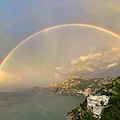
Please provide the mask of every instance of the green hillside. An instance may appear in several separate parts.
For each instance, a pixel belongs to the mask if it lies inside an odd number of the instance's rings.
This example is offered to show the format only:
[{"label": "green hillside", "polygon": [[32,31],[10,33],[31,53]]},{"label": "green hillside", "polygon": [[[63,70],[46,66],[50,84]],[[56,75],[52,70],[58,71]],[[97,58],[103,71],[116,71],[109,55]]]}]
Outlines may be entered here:
[{"label": "green hillside", "polygon": [[[88,109],[87,111],[87,100],[86,100],[81,104],[80,105],[80,106],[74,109],[70,112],[67,115],[67,120],[116,120],[120,120],[120,83],[118,82],[120,78],[119,75],[116,79],[115,77],[115,81],[109,84],[108,84],[102,88],[98,91],[96,93],[100,95],[100,94],[102,95],[106,95],[110,96],[110,98],[109,102],[108,107],[103,110],[102,114],[100,119],[98,118],[94,118],[92,114]],[[105,89],[106,91],[106,92],[104,91]]]}]

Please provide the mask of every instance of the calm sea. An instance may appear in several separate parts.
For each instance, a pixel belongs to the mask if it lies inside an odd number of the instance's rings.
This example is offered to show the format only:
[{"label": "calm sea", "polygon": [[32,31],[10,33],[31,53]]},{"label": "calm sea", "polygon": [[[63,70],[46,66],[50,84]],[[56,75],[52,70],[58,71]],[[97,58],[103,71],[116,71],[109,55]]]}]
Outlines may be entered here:
[{"label": "calm sea", "polygon": [[85,97],[83,96],[70,96],[58,95],[54,95],[35,93],[0,93],[0,120],[66,120],[66,118],[67,112],[72,111],[70,110],[76,107],[82,102],[84,101]]}]

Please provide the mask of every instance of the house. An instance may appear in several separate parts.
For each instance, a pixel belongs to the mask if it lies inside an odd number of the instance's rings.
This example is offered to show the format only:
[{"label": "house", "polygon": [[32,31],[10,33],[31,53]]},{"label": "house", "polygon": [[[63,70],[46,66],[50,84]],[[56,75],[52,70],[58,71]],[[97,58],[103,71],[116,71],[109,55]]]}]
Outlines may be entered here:
[{"label": "house", "polygon": [[101,114],[106,105],[108,104],[110,97],[105,95],[99,96],[96,95],[96,96],[89,95],[91,96],[87,97],[87,106],[88,110],[90,110],[93,114],[94,117],[98,117],[101,118]]}]

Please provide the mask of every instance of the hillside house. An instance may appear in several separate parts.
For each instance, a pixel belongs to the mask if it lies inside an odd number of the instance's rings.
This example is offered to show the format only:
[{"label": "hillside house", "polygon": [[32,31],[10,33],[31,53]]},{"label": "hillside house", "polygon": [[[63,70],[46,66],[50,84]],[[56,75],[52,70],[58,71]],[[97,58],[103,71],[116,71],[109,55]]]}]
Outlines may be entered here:
[{"label": "hillside house", "polygon": [[89,95],[91,96],[87,97],[87,108],[92,112],[94,117],[98,117],[101,118],[101,114],[106,105],[108,104],[110,97],[105,95],[99,96],[93,96]]}]

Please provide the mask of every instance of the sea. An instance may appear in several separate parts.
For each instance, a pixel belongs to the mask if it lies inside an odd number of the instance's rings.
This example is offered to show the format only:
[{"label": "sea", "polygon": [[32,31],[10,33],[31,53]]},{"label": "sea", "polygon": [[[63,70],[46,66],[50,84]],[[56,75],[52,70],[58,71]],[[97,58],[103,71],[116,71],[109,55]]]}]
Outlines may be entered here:
[{"label": "sea", "polygon": [[77,107],[79,104],[83,102],[85,98],[85,96],[77,96],[59,95],[55,95],[36,93],[29,93],[25,92],[21,93],[16,93],[8,92],[10,93],[5,92],[4,93],[0,93],[0,120],[66,120],[67,113],[71,111],[72,109]]}]

